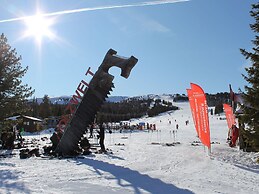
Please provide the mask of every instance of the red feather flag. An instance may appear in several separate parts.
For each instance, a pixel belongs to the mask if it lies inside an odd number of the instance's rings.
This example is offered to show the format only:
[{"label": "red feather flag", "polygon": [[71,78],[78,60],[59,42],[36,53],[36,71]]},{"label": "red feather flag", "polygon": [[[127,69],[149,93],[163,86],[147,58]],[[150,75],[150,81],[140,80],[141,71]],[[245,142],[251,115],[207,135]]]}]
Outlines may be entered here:
[{"label": "red feather flag", "polygon": [[206,96],[202,88],[196,84],[192,83],[191,84],[191,91],[193,98],[193,105],[190,106],[193,107],[192,113],[193,111],[194,113],[194,117],[196,130],[198,133],[198,135],[202,143],[210,149],[211,148],[210,135],[209,121],[208,114],[208,108],[206,98]]},{"label": "red feather flag", "polygon": [[193,94],[191,89],[187,89],[187,93],[189,101],[190,106],[193,119],[195,127],[197,134],[198,137],[200,137],[200,132],[198,130],[197,124],[196,120],[197,120],[196,116],[197,114],[195,112],[195,106],[194,101]]},{"label": "red feather flag", "polygon": [[235,125],[236,124],[235,119],[235,115],[233,114],[233,110],[231,106],[227,104],[223,104],[224,109],[227,121],[228,126],[229,130],[232,126],[233,125]]}]

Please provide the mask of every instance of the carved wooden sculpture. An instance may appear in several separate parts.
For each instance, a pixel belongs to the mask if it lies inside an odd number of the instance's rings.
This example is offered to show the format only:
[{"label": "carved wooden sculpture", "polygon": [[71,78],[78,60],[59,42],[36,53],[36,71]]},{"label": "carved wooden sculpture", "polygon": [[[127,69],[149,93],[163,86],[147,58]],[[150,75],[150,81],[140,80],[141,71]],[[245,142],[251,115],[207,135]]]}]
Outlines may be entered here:
[{"label": "carved wooden sculpture", "polygon": [[138,61],[134,56],[127,58],[116,55],[118,53],[112,49],[110,49],[105,56],[103,61],[91,80],[87,89],[82,99],[72,117],[68,123],[60,140],[55,152],[62,155],[71,155],[78,146],[78,144],[81,139],[86,131],[88,125],[92,123],[97,113],[100,109],[105,100],[108,96],[112,90],[114,86],[113,81],[114,77],[108,72],[111,67],[116,66],[121,69],[121,74],[124,78],[128,78],[132,69]]}]

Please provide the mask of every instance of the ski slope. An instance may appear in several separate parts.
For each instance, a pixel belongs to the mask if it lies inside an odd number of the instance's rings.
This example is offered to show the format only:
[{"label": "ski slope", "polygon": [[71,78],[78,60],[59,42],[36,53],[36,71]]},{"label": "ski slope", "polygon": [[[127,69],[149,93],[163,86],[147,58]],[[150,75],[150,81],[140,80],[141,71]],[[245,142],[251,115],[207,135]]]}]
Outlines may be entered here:
[{"label": "ski slope", "polygon": [[[227,132],[227,125],[226,120],[220,120],[225,116],[209,116],[210,121],[211,139],[212,145],[211,154],[199,143],[192,145],[193,141],[197,141],[196,132],[193,123],[189,106],[187,102],[181,103],[172,103],[180,108],[180,110],[164,113],[156,117],[131,120],[130,124],[136,124],[140,122],[147,122],[151,124],[156,124],[157,131],[149,132],[145,130],[141,131],[106,133],[105,142],[106,148],[110,149],[113,153],[103,154],[93,154],[76,158],[59,159],[55,158],[53,159],[37,157],[32,157],[28,159],[19,159],[18,150],[12,152],[18,154],[8,158],[0,158],[0,193],[49,193],[53,194],[68,193],[83,193],[92,194],[96,193],[117,194],[121,193],[128,194],[144,194],[148,193],[157,194],[164,194],[181,193],[185,194],[194,193],[226,193],[259,194],[259,164],[255,161],[259,157],[259,153],[245,153],[236,148],[231,148],[226,144]],[[46,133],[25,136],[25,138],[38,140],[42,137],[48,137],[52,134]],[[51,142],[49,140],[44,142],[36,141],[41,145]],[[174,142],[181,142],[173,146],[166,146]],[[92,143],[96,143],[97,139],[91,139]],[[9,151],[1,150],[1,155]],[[185,124],[185,120],[189,120],[189,125]],[[176,132],[176,124],[180,126]]]}]

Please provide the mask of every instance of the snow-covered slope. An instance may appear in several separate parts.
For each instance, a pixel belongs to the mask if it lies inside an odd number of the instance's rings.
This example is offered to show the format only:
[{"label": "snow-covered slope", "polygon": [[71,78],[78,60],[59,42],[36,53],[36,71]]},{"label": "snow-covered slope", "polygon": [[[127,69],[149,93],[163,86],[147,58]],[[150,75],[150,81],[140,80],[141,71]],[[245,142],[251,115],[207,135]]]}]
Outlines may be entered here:
[{"label": "snow-covered slope", "polygon": [[[108,194],[113,193],[133,193],[137,194],[148,193],[157,194],[188,193],[243,193],[255,194],[259,193],[259,166],[255,161],[259,154],[253,153],[245,153],[236,148],[231,148],[226,144],[227,130],[226,120],[220,120],[218,116],[210,116],[211,140],[215,144],[212,144],[212,153],[209,155],[202,145],[198,144],[192,145],[193,141],[197,141],[196,134],[192,120],[189,105],[188,103],[173,103],[180,108],[180,110],[164,113],[156,117],[131,120],[131,124],[136,124],[140,122],[147,122],[151,124],[156,124],[157,130],[152,132],[144,131],[140,131],[106,134],[105,144],[108,149],[112,150],[113,154],[94,154],[78,158],[62,159],[53,159],[32,157],[32,158],[21,160],[18,155],[10,158],[0,158],[0,193],[85,193],[89,194],[98,193],[104,193]],[[29,139],[33,138],[38,139],[43,136],[49,137],[49,134],[39,134],[25,137]],[[165,144],[174,142],[181,142],[172,147]],[[184,123],[187,119],[191,122],[187,125]],[[92,143],[96,143],[97,139],[91,139]],[[176,131],[176,124],[180,126]]]}]

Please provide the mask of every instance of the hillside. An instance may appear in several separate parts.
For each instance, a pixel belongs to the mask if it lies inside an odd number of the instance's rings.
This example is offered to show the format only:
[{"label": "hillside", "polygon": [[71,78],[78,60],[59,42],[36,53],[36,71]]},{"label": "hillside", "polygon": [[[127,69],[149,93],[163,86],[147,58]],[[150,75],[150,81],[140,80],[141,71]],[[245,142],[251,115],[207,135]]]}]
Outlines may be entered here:
[{"label": "hillside", "polygon": [[[13,151],[14,157],[0,159],[0,193],[102,193],[113,194],[126,193],[145,194],[149,193],[156,194],[164,194],[181,193],[185,194],[194,193],[202,194],[227,193],[258,194],[259,192],[258,184],[259,180],[259,164],[255,161],[259,157],[259,153],[244,153],[237,148],[231,148],[226,144],[227,130],[226,120],[218,119],[225,116],[210,116],[211,141],[213,142],[211,154],[208,153],[201,144],[197,142],[196,132],[192,120],[189,105],[186,101],[182,103],[172,103],[181,109],[167,112],[154,117],[147,117],[140,119],[132,119],[129,123],[134,124],[141,122],[147,122],[151,124],[156,124],[157,130],[152,132],[135,130],[131,132],[122,129],[122,133],[114,130],[112,134],[106,133],[105,145],[113,153],[105,154],[95,154],[74,158],[59,159],[55,158],[52,159],[37,157],[21,160],[17,154],[18,150]],[[41,145],[49,142],[49,138],[47,141],[39,141],[41,137],[50,137],[48,130],[45,133],[25,136],[26,139],[30,140],[34,139],[36,143]],[[97,141],[94,137],[91,142],[94,146]],[[189,120],[189,125],[185,124],[185,120]],[[180,126],[176,131],[176,124]],[[9,153],[2,150],[1,153]]]},{"label": "hillside", "polygon": [[147,116],[152,117],[164,112],[169,111],[176,110],[179,108],[177,107],[172,105],[171,101],[173,100],[173,96],[161,95],[162,96],[156,95],[149,95],[145,96],[141,96],[129,98],[127,98],[119,102],[114,102],[106,101],[97,115],[97,121],[102,120],[100,121],[107,122],[119,122],[123,120],[128,120],[134,118],[140,118],[144,116]]},{"label": "hillside", "polygon": [[[166,111],[178,109],[170,103],[173,102],[188,102],[188,97],[184,94],[164,94],[160,95],[152,94],[147,95],[137,96],[132,97],[122,96],[110,96],[107,98],[98,115],[98,119],[102,119],[104,122],[113,121],[117,121],[124,120],[132,118],[139,118],[146,115],[150,116],[154,116]],[[28,102],[29,107],[24,114],[42,119],[52,117],[59,117],[65,113],[65,109],[71,98],[71,96],[51,97],[46,96],[43,98],[34,98]],[[229,93],[218,93],[216,94],[207,94],[207,100],[209,106],[216,106],[215,110],[215,114],[223,112],[223,103],[229,102]]]},{"label": "hillside", "polygon": [[[133,97],[125,96],[110,96],[105,100],[108,102],[114,102],[114,103],[123,101],[124,100],[131,98],[140,100],[147,99],[162,99],[167,101],[172,100],[175,102],[181,102],[188,101],[188,97],[184,94],[146,94],[148,95],[132,96]],[[224,103],[228,101],[229,99],[229,93],[225,92],[219,92],[221,93],[211,94],[206,94],[209,106],[214,106],[220,103]],[[62,96],[58,97],[49,97],[50,102],[53,104],[67,104],[69,101],[71,97],[72,96]],[[38,104],[40,104],[43,102],[43,98],[37,98],[35,99]],[[34,99],[31,99],[30,102]]]}]

